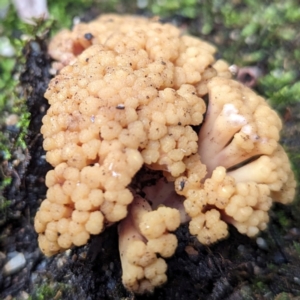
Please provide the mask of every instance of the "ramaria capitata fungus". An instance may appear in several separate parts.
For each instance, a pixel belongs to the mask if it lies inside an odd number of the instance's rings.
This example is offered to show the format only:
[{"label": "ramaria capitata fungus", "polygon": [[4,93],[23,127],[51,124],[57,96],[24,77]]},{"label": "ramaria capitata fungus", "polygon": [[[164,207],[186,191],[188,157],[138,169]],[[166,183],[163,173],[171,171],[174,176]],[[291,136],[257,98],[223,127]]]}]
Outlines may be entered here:
[{"label": "ramaria capitata fungus", "polygon": [[[176,236],[172,233],[182,222],[189,222],[190,233],[197,236],[200,242],[208,245],[226,237],[228,233],[227,224],[233,224],[241,233],[252,236],[265,229],[269,220],[268,212],[273,202],[290,203],[293,199],[296,185],[286,153],[278,143],[281,121],[264,99],[242,84],[230,79],[231,75],[225,62],[214,58],[215,48],[202,40],[182,34],[176,27],[143,18],[130,16],[105,15],[90,23],[76,25],[72,31],[64,30],[54,37],[49,46],[49,53],[56,61],[52,66],[59,72],[51,81],[45,95],[51,105],[43,120],[42,132],[47,161],[55,168],[46,175],[47,195],[35,217],[35,228],[39,236],[39,245],[44,254],[50,256],[71,247],[85,245],[91,236],[101,233],[108,224],[119,222],[119,243],[123,274],[123,283],[127,289],[137,293],[151,291],[166,281],[167,266],[164,258],[173,255],[177,245]],[[162,172],[163,176],[155,185],[143,188],[143,197],[131,185],[132,180],[142,167]]]}]

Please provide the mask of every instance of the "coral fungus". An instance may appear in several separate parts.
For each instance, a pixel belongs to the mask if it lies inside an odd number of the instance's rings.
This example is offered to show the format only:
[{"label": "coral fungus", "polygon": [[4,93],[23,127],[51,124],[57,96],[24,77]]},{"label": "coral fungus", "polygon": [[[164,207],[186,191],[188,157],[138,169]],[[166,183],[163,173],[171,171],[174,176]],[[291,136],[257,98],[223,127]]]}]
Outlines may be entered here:
[{"label": "coral fungus", "polygon": [[[268,212],[273,202],[289,203],[294,199],[295,183],[288,159],[282,147],[278,144],[281,121],[264,99],[245,86],[231,79],[227,64],[214,58],[215,48],[202,40],[182,34],[176,27],[143,18],[130,16],[105,15],[90,23],[76,25],[72,31],[65,30],[54,37],[49,46],[49,53],[56,60],[52,66],[59,72],[51,81],[45,95],[51,105],[43,120],[42,132],[47,161],[55,168],[46,175],[47,195],[35,217],[35,228],[39,235],[39,244],[42,251],[49,256],[69,248],[86,244],[91,235],[99,234],[111,223],[119,222],[119,243],[123,274],[123,283],[127,289],[140,294],[166,282],[166,263],[164,259],[173,255],[177,245],[176,236],[172,233],[184,222],[189,222],[190,233],[197,236],[200,242],[208,245],[226,237],[228,233],[227,224],[233,224],[241,233],[253,236],[266,228],[268,221]],[[160,179],[152,186],[143,187],[142,193],[131,184],[140,168],[153,170],[160,174]],[[144,176],[142,170],[138,176]]]}]

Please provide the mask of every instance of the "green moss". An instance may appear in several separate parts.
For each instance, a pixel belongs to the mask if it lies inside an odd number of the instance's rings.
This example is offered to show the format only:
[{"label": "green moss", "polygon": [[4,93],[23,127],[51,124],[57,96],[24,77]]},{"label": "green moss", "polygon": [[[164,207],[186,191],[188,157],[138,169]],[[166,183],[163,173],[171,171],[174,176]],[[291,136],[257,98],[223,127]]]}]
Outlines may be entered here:
[{"label": "green moss", "polygon": [[293,247],[294,247],[299,257],[300,257],[300,243],[294,241],[293,243]]},{"label": "green moss", "polygon": [[298,2],[295,0],[288,0],[283,3],[281,0],[260,2],[252,0],[242,1],[213,0],[209,2],[205,1],[199,1],[195,8],[201,28],[199,30],[200,34],[210,35],[206,37],[218,46],[220,54],[230,63],[234,63],[240,66],[249,65],[248,64],[261,66],[267,77],[263,77],[260,81],[257,88],[262,95],[265,95],[271,99],[271,103],[275,106],[291,103],[299,102],[299,86],[298,84],[300,77],[297,66],[299,66],[300,54],[297,35],[300,29]]},{"label": "green moss", "polygon": [[263,294],[267,291],[269,290],[268,286],[262,281],[260,279],[256,279],[252,287],[255,293]]},{"label": "green moss", "polygon": [[[49,1],[49,10],[50,16],[55,18],[56,22],[55,27],[58,28],[70,28],[73,22],[72,17],[73,15],[73,17],[77,15],[85,9],[86,9],[91,6],[93,2],[92,0],[88,0],[84,2],[79,0],[75,0],[71,1],[65,0],[67,1]],[[70,16],[71,17],[66,17],[66,16]]]},{"label": "green moss", "polygon": [[50,17],[51,19],[55,20],[54,26],[52,28],[52,32],[53,34],[58,30],[62,28],[71,28],[75,17],[82,17],[89,9],[93,8],[96,15],[101,13],[114,12],[124,13],[125,12],[130,13],[134,13],[136,10],[136,6],[134,1],[126,0],[122,1],[118,0],[88,0],[84,1],[80,0],[66,0],[62,1],[58,0],[48,1],[48,6]]},{"label": "green moss", "polygon": [[43,283],[34,290],[30,296],[28,300],[48,300],[53,299],[57,300],[64,299],[64,293],[68,290],[68,286],[64,284],[60,283]]},{"label": "green moss", "polygon": [[[30,27],[19,21],[15,11],[11,5],[9,5],[7,14],[0,26],[0,38],[5,39],[13,49],[11,57],[0,57],[0,72],[2,76],[0,83],[0,111],[4,113],[0,117],[0,127],[5,127],[5,120],[8,115],[15,113],[20,116],[23,125],[20,129],[21,135],[25,134],[27,127],[24,120],[29,120],[27,110],[25,106],[25,99],[20,99],[20,95],[17,94],[18,80],[19,75],[24,62],[24,58],[22,54],[22,50],[26,42],[22,37],[22,34],[30,34]],[[5,160],[10,159],[12,151],[17,145],[11,141],[11,139],[8,133],[2,131],[0,135],[0,149],[1,153],[0,158]]]},{"label": "green moss", "polygon": [[288,300],[297,299],[293,297],[289,294],[284,292],[282,294],[281,292],[278,296],[277,294],[276,300]]},{"label": "green moss", "polygon": [[176,14],[179,14],[185,17],[191,18],[195,18],[197,16],[199,8],[199,1],[195,0],[173,0],[169,1],[165,0],[161,0],[159,1],[149,1],[149,7],[152,13],[156,15],[163,16],[168,16]]},{"label": "green moss", "polygon": [[[0,73],[1,77],[0,84],[0,159],[1,166],[0,175],[0,209],[1,223],[5,222],[7,209],[10,204],[10,200],[5,198],[4,191],[12,182],[10,175],[15,157],[15,153],[19,151],[26,151],[27,147],[25,140],[28,128],[30,117],[27,107],[25,97],[19,86],[19,77],[23,69],[26,57],[21,53],[25,45],[30,39],[43,35],[52,24],[52,20],[44,22],[40,20],[36,20],[36,26],[25,24],[19,20],[12,5],[6,2],[8,11],[5,18],[0,24],[0,41],[5,41],[5,45],[1,44],[1,47],[7,46],[12,50],[9,56],[0,56]],[[18,116],[18,121],[10,130],[6,125],[6,119],[13,114]],[[5,54],[4,47],[0,53]],[[0,7],[3,7],[3,3],[0,3]]]},{"label": "green moss", "polygon": [[[11,202],[4,197],[0,196],[0,208],[1,214],[5,213],[7,208],[10,206]],[[2,225],[2,220],[1,218],[0,224]]]},{"label": "green moss", "polygon": [[288,217],[284,211],[280,210],[279,210],[276,215],[281,226],[281,228],[289,228],[291,225],[291,221]]}]

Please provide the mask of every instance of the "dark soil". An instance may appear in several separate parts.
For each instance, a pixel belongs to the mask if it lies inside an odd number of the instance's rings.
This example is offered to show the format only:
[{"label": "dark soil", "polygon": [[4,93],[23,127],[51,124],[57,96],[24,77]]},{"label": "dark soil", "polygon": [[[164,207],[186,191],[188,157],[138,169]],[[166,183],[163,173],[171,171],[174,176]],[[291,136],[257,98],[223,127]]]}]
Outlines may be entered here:
[{"label": "dark soil", "polygon": [[[22,90],[26,97],[31,119],[27,139],[28,151],[18,164],[10,167],[15,176],[13,182],[5,191],[5,197],[13,200],[7,209],[5,219],[1,224],[0,250],[4,256],[0,257],[0,268],[7,262],[9,253],[16,251],[23,253],[26,259],[26,266],[17,273],[7,276],[0,272],[0,299],[11,299],[15,297],[26,300],[26,293],[34,299],[121,299],[190,300],[206,299],[210,300],[265,299],[273,299],[285,292],[290,295],[288,299],[300,299],[300,232],[299,209],[296,205],[285,207],[277,204],[271,215],[271,221],[268,230],[261,235],[264,243],[259,246],[255,239],[251,239],[238,233],[234,228],[230,228],[230,237],[211,247],[205,247],[189,234],[187,226],[180,227],[176,233],[180,244],[174,256],[168,260],[168,282],[151,295],[136,296],[127,292],[122,285],[116,226],[110,227],[102,234],[91,239],[88,245],[63,253],[51,258],[45,258],[38,249],[37,236],[33,228],[33,218],[41,200],[45,198],[46,189],[43,178],[50,167],[45,160],[40,131],[41,120],[47,109],[48,105],[43,96],[50,78],[49,69],[51,61],[46,52],[45,40],[38,39],[30,42],[24,50],[26,58],[26,67],[21,76]],[[286,130],[285,141],[299,147],[299,138],[295,140],[295,135]],[[299,132],[297,114],[294,113],[287,126]],[[293,108],[293,112],[300,111],[299,107]]]}]

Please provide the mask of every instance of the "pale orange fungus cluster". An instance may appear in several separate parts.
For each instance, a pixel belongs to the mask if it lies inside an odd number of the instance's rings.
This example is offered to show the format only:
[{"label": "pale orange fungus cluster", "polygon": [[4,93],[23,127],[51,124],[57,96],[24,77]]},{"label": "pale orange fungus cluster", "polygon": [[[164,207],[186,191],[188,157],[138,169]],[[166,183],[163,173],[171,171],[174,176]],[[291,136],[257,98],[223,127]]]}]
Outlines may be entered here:
[{"label": "pale orange fungus cluster", "polygon": [[[191,235],[196,235],[201,243],[210,244],[226,237],[228,233],[227,224],[231,222],[241,233],[252,236],[265,229],[269,220],[268,212],[273,202],[290,203],[293,199],[296,185],[286,153],[278,143],[281,121],[265,100],[246,87],[232,79],[226,62],[214,59],[215,47],[197,38],[182,34],[178,28],[149,19],[131,16],[104,15],[94,21],[76,25],[72,31],[64,30],[55,36],[49,46],[49,53],[56,61],[52,66],[59,72],[51,81],[45,95],[51,105],[43,120],[42,132],[47,161],[55,168],[46,175],[47,195],[35,217],[35,228],[39,235],[39,246],[47,257],[72,247],[86,244],[91,235],[100,234],[108,224],[119,222],[119,243],[123,274],[123,283],[127,289],[137,293],[151,291],[166,281],[167,266],[164,258],[172,256],[177,246],[177,237],[171,233],[188,217]],[[151,203],[136,193],[130,185],[135,175],[143,166],[150,169],[163,171],[166,182],[160,181],[159,185],[145,194],[151,198]]]}]

